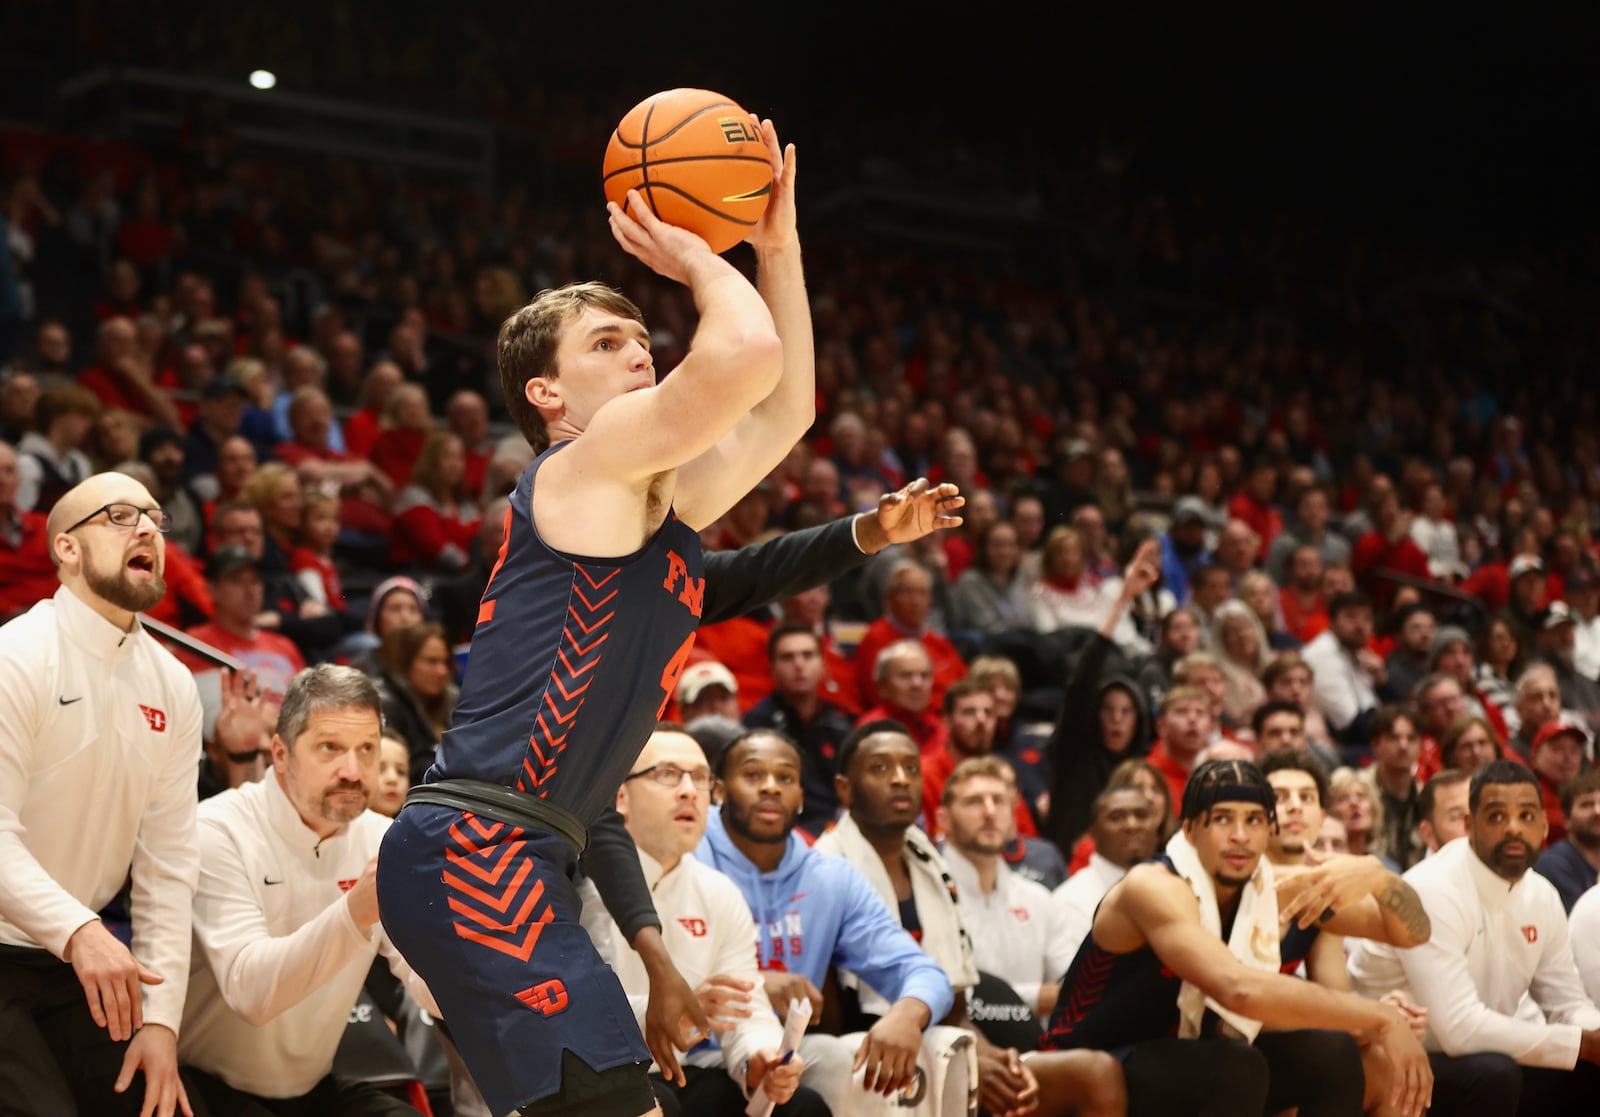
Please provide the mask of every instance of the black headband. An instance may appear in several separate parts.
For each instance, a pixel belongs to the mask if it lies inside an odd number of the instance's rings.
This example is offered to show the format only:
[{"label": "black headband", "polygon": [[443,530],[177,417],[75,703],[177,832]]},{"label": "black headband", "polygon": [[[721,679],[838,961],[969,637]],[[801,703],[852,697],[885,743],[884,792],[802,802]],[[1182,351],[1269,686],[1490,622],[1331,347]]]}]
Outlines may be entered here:
[{"label": "black headband", "polygon": [[1241,802],[1259,804],[1268,811],[1269,816],[1275,813],[1275,792],[1268,786],[1264,787],[1235,783],[1221,783],[1197,789],[1194,801],[1194,818],[1209,811],[1219,802]]}]

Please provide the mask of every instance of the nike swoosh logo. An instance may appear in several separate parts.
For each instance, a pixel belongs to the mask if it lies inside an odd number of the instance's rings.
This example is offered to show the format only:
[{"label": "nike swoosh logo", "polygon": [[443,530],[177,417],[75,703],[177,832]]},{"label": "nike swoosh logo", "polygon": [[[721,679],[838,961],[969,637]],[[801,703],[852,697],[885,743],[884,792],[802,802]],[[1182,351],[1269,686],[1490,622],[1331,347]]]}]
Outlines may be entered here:
[{"label": "nike swoosh logo", "polygon": [[733,202],[753,200],[770,194],[772,188],[770,182],[756,189],[742,193],[722,197],[722,202]]},{"label": "nike swoosh logo", "polygon": [[263,883],[269,886],[278,885],[283,883],[282,879],[274,881],[265,877],[263,879]]},{"label": "nike swoosh logo", "polygon": [[69,705],[81,701],[83,696],[80,696],[76,698],[69,699],[63,696],[58,697],[58,701],[61,706]]},{"label": "nike swoosh logo", "polygon": [[788,903],[795,903],[810,894],[807,892],[802,892],[796,894],[789,898]]}]

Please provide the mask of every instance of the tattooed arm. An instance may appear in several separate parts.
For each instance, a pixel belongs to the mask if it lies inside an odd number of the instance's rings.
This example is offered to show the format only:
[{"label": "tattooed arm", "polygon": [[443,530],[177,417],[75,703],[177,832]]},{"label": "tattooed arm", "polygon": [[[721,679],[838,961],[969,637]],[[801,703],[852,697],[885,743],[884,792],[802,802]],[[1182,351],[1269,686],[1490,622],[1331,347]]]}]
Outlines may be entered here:
[{"label": "tattooed arm", "polygon": [[1310,870],[1280,880],[1278,890],[1281,918],[1298,920],[1304,927],[1319,924],[1326,930],[1346,936],[1372,939],[1399,948],[1410,948],[1429,941],[1432,926],[1419,896],[1402,878],[1386,869],[1375,857],[1337,856]]}]

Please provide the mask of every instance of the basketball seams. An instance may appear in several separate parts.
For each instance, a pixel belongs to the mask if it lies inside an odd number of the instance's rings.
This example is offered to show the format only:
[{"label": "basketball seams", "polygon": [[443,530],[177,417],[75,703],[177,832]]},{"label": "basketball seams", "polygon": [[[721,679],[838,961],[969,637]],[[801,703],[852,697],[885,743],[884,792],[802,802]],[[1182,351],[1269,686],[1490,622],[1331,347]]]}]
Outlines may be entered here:
[{"label": "basketball seams", "polygon": [[[654,142],[659,143],[667,141],[684,127],[706,113],[722,109],[738,109],[738,105],[724,101],[712,105],[704,106],[687,115],[664,134],[657,137]],[[620,125],[614,135],[620,145],[627,148],[639,150],[647,148],[651,142],[648,135],[648,127],[651,115],[656,107],[656,102],[653,98],[647,108],[645,121],[642,129],[640,142],[635,144],[622,137]]]},{"label": "basketball seams", "polygon": [[710,213],[728,222],[745,227],[754,227],[758,221],[740,218],[721,211],[707,204],[692,194],[669,182],[658,182],[653,184],[655,188],[677,195]]},{"label": "basketball seams", "polygon": [[[714,161],[718,162],[739,161],[756,163],[769,168],[771,161],[769,157],[740,155],[696,155],[653,159],[649,161],[650,165],[659,167],[664,165]],[[619,175],[633,171],[643,172],[645,164],[642,162],[622,167],[605,174],[602,181],[607,181]]]},{"label": "basketball seams", "polygon": [[653,214],[659,219],[660,214],[655,204],[652,188],[648,173],[649,126],[656,102],[652,101],[647,108],[641,129],[640,160],[639,167],[644,194]]}]

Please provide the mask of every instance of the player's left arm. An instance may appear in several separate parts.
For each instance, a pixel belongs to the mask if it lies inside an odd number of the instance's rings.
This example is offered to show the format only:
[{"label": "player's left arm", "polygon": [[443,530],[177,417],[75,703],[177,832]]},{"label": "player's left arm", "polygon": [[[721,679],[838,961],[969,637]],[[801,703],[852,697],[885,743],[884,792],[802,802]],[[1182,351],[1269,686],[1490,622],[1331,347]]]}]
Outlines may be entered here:
[{"label": "player's left arm", "polygon": [[1410,948],[1428,942],[1432,924],[1419,896],[1402,878],[1385,868],[1376,857],[1335,856],[1316,868],[1278,879],[1278,894],[1281,920],[1298,920],[1304,928],[1319,924],[1325,929],[1344,936],[1372,939],[1400,948]]},{"label": "player's left arm", "polygon": [[796,227],[794,147],[782,147],[771,120],[759,122],[771,156],[773,172],[772,194],[767,210],[747,239],[756,251],[757,289],[769,309],[782,349],[782,371],[778,385],[711,448],[680,468],[673,504],[687,523],[710,523],[717,519],[781,462],[815,420],[815,368],[813,330]]},{"label": "player's left arm", "polygon": [[1307,976],[1318,985],[1344,992],[1352,991],[1346,960],[1343,937],[1324,929],[1315,939],[1306,958]]}]

